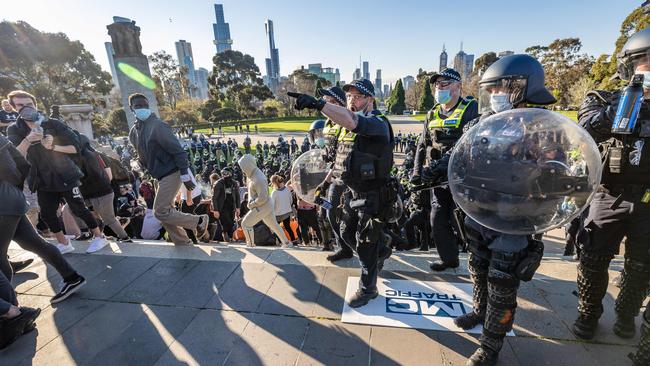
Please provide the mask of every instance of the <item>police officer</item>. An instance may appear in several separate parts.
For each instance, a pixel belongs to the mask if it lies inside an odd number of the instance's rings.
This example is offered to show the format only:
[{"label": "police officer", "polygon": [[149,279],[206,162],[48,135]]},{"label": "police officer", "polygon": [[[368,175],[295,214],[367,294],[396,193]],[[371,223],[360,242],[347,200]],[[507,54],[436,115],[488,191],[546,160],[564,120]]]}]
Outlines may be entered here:
[{"label": "police officer", "polygon": [[344,86],[348,108],[326,102],[305,94],[289,93],[290,96],[297,98],[295,108],[300,109],[308,108],[319,110],[334,123],[340,125],[343,129],[339,138],[334,171],[349,188],[345,195],[344,213],[341,222],[341,236],[350,243],[355,245],[362,267],[360,287],[350,300],[349,305],[356,308],[366,304],[378,295],[376,283],[378,272],[392,252],[387,245],[388,239],[383,229],[387,220],[384,216],[392,206],[397,194],[386,189],[393,163],[393,135],[390,123],[379,111],[373,109],[374,95],[374,87],[368,79],[358,79]]},{"label": "police officer", "polygon": [[[345,185],[340,179],[336,179],[331,174],[327,177],[323,188],[326,192],[328,202],[332,203],[333,207],[327,211],[327,218],[334,234],[334,239],[339,249],[334,253],[328,256],[327,259],[332,262],[353,257],[353,248],[341,238],[340,231],[340,224],[339,219],[336,215],[337,208],[340,204],[342,194],[346,189]],[[341,125],[335,124],[329,117],[325,122],[323,130],[325,155],[324,158],[327,163],[333,165],[335,161],[338,144],[338,138],[342,129]],[[327,89],[320,89],[320,93],[326,102],[346,108],[346,93],[339,87],[335,86]]]},{"label": "police officer", "polygon": [[[495,365],[505,336],[512,328],[516,306],[517,292],[520,280],[515,270],[531,245],[537,247],[542,244],[529,235],[514,235],[502,233],[486,228],[467,216],[465,224],[469,253],[468,266],[473,285],[473,311],[454,320],[455,324],[464,329],[470,329],[482,323],[483,331],[480,341],[480,347],[468,360],[468,365]],[[530,55],[517,54],[504,57],[494,63],[485,71],[479,84],[479,100],[481,117],[469,122],[465,129],[478,123],[490,115],[511,109],[525,107],[529,104],[544,105],[555,103],[555,98],[544,86],[544,72],[540,63]]]},{"label": "police officer", "polygon": [[[422,185],[423,167],[426,161],[427,171],[424,176],[431,175],[429,170],[435,169],[438,160],[442,158],[453,146],[463,133],[463,129],[468,122],[478,117],[478,104],[473,98],[465,98],[461,96],[461,75],[453,68],[448,68],[432,76],[429,81],[435,88],[435,94],[436,104],[428,113],[417,148],[415,158],[414,172],[410,182],[415,185]],[[433,188],[430,217],[433,237],[440,259],[431,264],[430,268],[435,271],[442,271],[448,268],[457,268],[459,264],[459,241],[452,228],[451,221],[455,207],[450,190],[447,186]]]},{"label": "police officer", "polygon": [[[602,300],[607,291],[609,262],[618,251],[622,239],[626,236],[624,269],[619,293],[615,305],[617,320],[613,329],[614,333],[623,338],[633,338],[636,329],[634,318],[638,313],[646,294],[650,277],[650,155],[644,146],[650,144],[650,50],[650,28],[646,28],[630,37],[618,55],[618,76],[625,80],[631,80],[634,75],[643,75],[643,96],[635,125],[633,120],[628,122],[628,126],[636,126],[623,133],[612,133],[620,93],[612,94],[600,91],[593,91],[588,94],[578,113],[579,122],[594,138],[604,152],[604,164],[601,188],[592,201],[583,229],[577,238],[582,248],[578,270],[579,316],[572,329],[577,336],[586,339],[592,338],[603,310]],[[648,323],[647,309],[642,327],[641,349],[645,349],[640,364],[650,364],[650,327]]]}]

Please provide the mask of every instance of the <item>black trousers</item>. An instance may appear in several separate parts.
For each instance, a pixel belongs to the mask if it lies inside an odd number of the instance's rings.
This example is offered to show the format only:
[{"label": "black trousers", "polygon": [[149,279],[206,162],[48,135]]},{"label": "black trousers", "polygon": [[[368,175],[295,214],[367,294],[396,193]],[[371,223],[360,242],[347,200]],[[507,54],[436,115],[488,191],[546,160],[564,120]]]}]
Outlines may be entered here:
[{"label": "black trousers", "polygon": [[220,212],[220,216],[219,221],[222,228],[222,232],[228,234],[231,238],[235,230],[234,208],[230,207],[226,207]]},{"label": "black trousers", "polygon": [[[196,209],[201,201],[201,196],[197,196],[192,199],[193,203],[191,206],[187,205],[186,201],[182,199],[181,206],[181,212],[193,214]],[[195,235],[193,230],[187,229],[185,229],[186,232],[188,236],[192,241],[195,244],[197,244],[197,239]]]},{"label": "black trousers", "polygon": [[354,242],[350,243],[342,238],[340,228],[340,217],[338,217],[337,213],[341,204],[341,198],[347,187],[340,181],[334,181],[330,186],[327,193],[328,201],[334,206],[329,210],[327,210],[327,217],[332,228],[335,238],[335,240],[341,251],[345,253],[352,253]]},{"label": "black trousers", "polygon": [[283,225],[285,230],[288,232],[289,236],[289,237],[292,242],[296,240],[295,236],[290,224],[291,222],[291,216],[287,216],[286,218],[281,221],[281,222]]},{"label": "black trousers", "polygon": [[340,228],[342,238],[349,243],[354,243],[361,265],[360,290],[367,292],[375,292],[378,274],[378,262],[380,256],[390,249],[386,245],[384,230],[384,224],[375,219],[379,209],[379,196],[378,192],[371,192],[363,195],[367,202],[366,206],[354,209],[350,206],[356,202],[349,190],[344,195],[344,200],[343,215]]},{"label": "black trousers", "polygon": [[96,229],[98,225],[94,217],[85,205],[84,200],[77,186],[68,191],[60,192],[38,191],[38,201],[41,211],[41,215],[43,219],[53,233],[57,233],[63,230],[57,215],[57,211],[62,198],[68,204],[74,215],[78,217],[86,224],[89,229]]},{"label": "black trousers", "polygon": [[303,242],[307,242],[309,235],[309,228],[313,228],[316,233],[318,239],[321,244],[323,241],[322,233],[318,224],[317,209],[305,210],[298,209],[297,212],[298,225],[299,225]]},{"label": "black trousers", "polygon": [[[413,211],[405,223],[404,226],[409,247],[416,247],[416,246],[429,248],[431,242],[429,226],[430,224],[430,210],[419,210]],[[416,227],[420,232],[420,239],[421,243],[418,243],[416,237]]]},{"label": "black trousers", "polygon": [[440,258],[443,262],[448,263],[458,262],[459,256],[459,252],[458,239],[452,228],[452,219],[455,206],[452,195],[449,188],[438,187],[433,189],[432,201],[431,218],[432,235]]},{"label": "black trousers", "polygon": [[7,257],[8,246],[13,239],[18,245],[25,250],[35,253],[47,263],[54,267],[64,280],[76,275],[75,271],[65,259],[58,249],[44,240],[36,231],[25,215],[20,216],[0,216],[0,270],[10,282],[13,275],[13,271]]}]

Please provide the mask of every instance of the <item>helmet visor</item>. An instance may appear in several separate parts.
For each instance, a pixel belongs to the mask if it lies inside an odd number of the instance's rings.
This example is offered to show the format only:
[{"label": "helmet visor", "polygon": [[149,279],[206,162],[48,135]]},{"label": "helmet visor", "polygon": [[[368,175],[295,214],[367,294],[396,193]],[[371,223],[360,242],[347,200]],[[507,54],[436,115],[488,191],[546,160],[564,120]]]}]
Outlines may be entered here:
[{"label": "helmet visor", "polygon": [[496,79],[481,81],[479,84],[479,109],[481,114],[493,111],[498,112],[493,109],[493,95],[500,95],[507,96],[507,100],[513,107],[525,100],[527,80],[524,76],[506,76]]},{"label": "helmet visor", "polygon": [[642,52],[630,55],[626,55],[618,58],[617,69],[619,77],[623,80],[627,81],[631,80],[632,76],[638,73],[650,71],[650,50],[646,50]]}]

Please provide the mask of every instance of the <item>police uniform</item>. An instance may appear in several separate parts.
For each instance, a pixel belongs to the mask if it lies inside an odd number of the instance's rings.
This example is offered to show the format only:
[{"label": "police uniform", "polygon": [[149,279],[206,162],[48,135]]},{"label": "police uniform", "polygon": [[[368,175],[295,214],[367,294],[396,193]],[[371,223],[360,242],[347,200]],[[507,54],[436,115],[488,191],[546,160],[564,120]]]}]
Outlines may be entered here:
[{"label": "police uniform", "polygon": [[[468,122],[478,117],[478,103],[473,99],[460,97],[455,107],[445,113],[441,104],[436,104],[428,113],[416,152],[415,158],[414,175],[420,175],[425,160],[430,166],[442,158],[454,145],[462,135],[463,129]],[[441,260],[444,264],[457,265],[459,253],[458,240],[451,226],[452,217],[455,207],[449,187],[434,187],[431,203],[431,211],[430,220],[434,242]],[[460,81],[460,76],[454,69],[447,69],[431,78],[431,82],[435,82],[435,78],[444,77],[453,80]]]},{"label": "police uniform", "polygon": [[393,141],[392,130],[388,119],[376,110],[374,110],[367,115],[358,115],[358,125],[352,132],[342,128],[339,138],[334,170],[339,174],[342,182],[350,188],[344,195],[344,205],[340,228],[343,241],[355,246],[362,268],[360,290],[366,293],[376,292],[376,284],[379,267],[383,257],[390,253],[383,230],[385,224],[381,213],[386,211],[384,195],[393,163]]},{"label": "police uniform", "polygon": [[[650,276],[650,154],[642,147],[650,145],[650,104],[644,100],[638,116],[635,131],[628,135],[611,133],[612,115],[606,111],[619,96],[600,91],[589,92],[579,112],[579,122],[594,138],[603,149],[604,165],[601,190],[594,197],[578,238],[582,248],[578,270],[579,316],[574,328],[579,336],[584,334],[583,328],[594,328],[603,311],[602,300],[607,292],[609,263],[618,252],[621,241],[625,236],[625,260],[620,292],[616,300],[615,308],[618,320],[614,327],[616,333],[626,338],[635,335],[634,317],[638,314],[646,293]],[[640,155],[635,165],[629,158],[635,154]],[[591,338],[592,334],[588,331],[585,338]]]}]

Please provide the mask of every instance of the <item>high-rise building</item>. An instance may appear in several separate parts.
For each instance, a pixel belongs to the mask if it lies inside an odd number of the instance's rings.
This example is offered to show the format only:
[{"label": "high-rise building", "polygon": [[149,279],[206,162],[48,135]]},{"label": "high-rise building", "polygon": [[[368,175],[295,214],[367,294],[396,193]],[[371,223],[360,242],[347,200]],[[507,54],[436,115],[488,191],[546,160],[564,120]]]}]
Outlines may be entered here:
[{"label": "high-rise building", "polygon": [[375,93],[377,96],[381,96],[382,92],[382,84],[381,69],[377,69],[376,72],[375,84],[374,85],[375,89]]},{"label": "high-rise building", "polygon": [[209,73],[207,69],[203,68],[199,68],[199,69],[195,71],[195,80],[197,87],[197,92],[196,97],[200,99],[208,99],[208,89],[209,91],[208,81]]},{"label": "high-rise building", "polygon": [[266,68],[268,79],[268,85],[270,89],[274,92],[276,91],[279,84],[280,75],[279,56],[279,51],[275,46],[273,21],[269,19],[265,23],[265,28],[269,43],[269,51],[270,58],[266,58]]},{"label": "high-rise building", "polygon": [[446,67],[447,69],[448,56],[446,52],[445,45],[443,44],[442,52],[441,53],[439,59],[439,72],[442,72]]},{"label": "high-rise building", "polygon": [[369,66],[369,62],[367,61],[363,61],[362,65],[363,71],[363,78],[369,80],[370,80]]},{"label": "high-rise building", "polygon": [[403,87],[405,91],[409,89],[415,83],[415,79],[413,76],[409,75],[405,76],[402,81],[403,83]]},{"label": "high-rise building", "polygon": [[383,96],[384,98],[388,98],[389,97],[391,93],[390,86],[388,84],[384,84],[383,87]]},{"label": "high-rise building", "polygon": [[119,86],[117,72],[115,65],[114,58],[114,52],[113,47],[111,42],[105,42],[105,46],[111,71],[114,86],[119,89]]},{"label": "high-rise building", "polygon": [[466,54],[463,50],[463,45],[461,41],[461,47],[459,51],[454,58],[454,69],[459,72],[461,76],[466,77],[470,75],[473,70],[474,56],[473,54]]},{"label": "high-rise building", "polygon": [[338,68],[336,68],[335,71],[335,84],[338,83],[340,83],[341,79],[340,81],[340,72]]},{"label": "high-rise building", "polygon": [[514,52],[509,50],[505,50],[505,51],[498,52],[497,57],[500,58],[507,56],[515,54],[514,53]]},{"label": "high-rise building", "polygon": [[187,77],[188,83],[189,88],[188,93],[190,97],[196,97],[198,87],[196,83],[195,68],[193,57],[192,48],[190,43],[184,40],[178,40],[175,44],[179,66],[186,69],[187,73]]},{"label": "high-rise building", "polygon": [[223,4],[214,4],[215,11],[216,23],[213,23],[214,43],[216,47],[218,53],[231,49],[232,41],[230,34],[229,23],[226,23],[224,17]]},{"label": "high-rise building", "polygon": [[322,64],[320,63],[316,63],[318,64],[308,64],[308,71],[313,74],[318,75],[322,73]]},{"label": "high-rise building", "polygon": [[340,80],[340,75],[339,70],[329,67],[322,67],[322,63],[317,63],[313,64],[308,64],[307,70],[308,72],[326,80],[333,86]]},{"label": "high-rise building", "polygon": [[353,76],[353,80],[356,80],[361,79],[362,75],[360,69],[358,68],[356,68],[354,73]]}]

